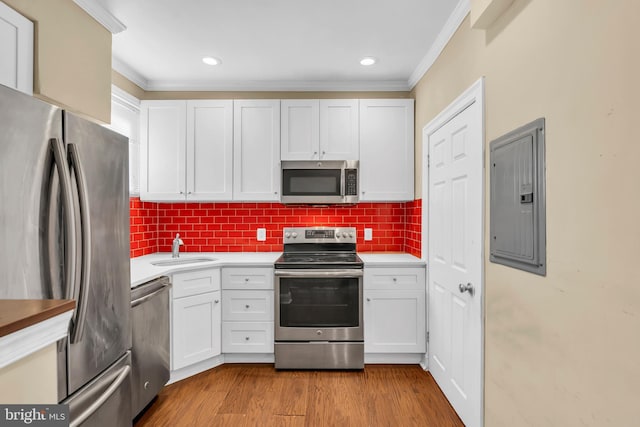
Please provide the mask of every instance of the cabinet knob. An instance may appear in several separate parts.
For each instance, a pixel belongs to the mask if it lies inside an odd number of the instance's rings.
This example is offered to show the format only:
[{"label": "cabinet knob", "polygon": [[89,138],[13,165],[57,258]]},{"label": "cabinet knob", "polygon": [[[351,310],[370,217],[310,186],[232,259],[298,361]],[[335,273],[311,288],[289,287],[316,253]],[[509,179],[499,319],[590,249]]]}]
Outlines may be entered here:
[{"label": "cabinet knob", "polygon": [[217,298],[215,301],[214,299],[214,303],[217,303],[215,304],[219,303],[219,301]]},{"label": "cabinet knob", "polygon": [[246,338],[245,336],[245,341],[249,341],[250,339],[251,338],[247,336]]},{"label": "cabinet knob", "polygon": [[186,194],[190,195],[193,193],[190,191]]},{"label": "cabinet knob", "polygon": [[144,384],[144,389],[147,390],[149,388],[150,382],[148,381],[147,380]]},{"label": "cabinet knob", "polygon": [[245,278],[245,280],[244,278],[245,282],[249,282],[249,278]]},{"label": "cabinet knob", "polygon": [[245,308],[248,309],[250,308],[250,305],[246,304],[248,305],[245,305]]},{"label": "cabinet knob", "polygon": [[371,300],[370,298],[366,298],[366,299],[369,303]]},{"label": "cabinet knob", "polygon": [[184,192],[182,191],[180,191],[179,194],[184,195]]},{"label": "cabinet knob", "polygon": [[393,282],[397,282],[397,278],[393,277],[395,278],[392,278]]}]

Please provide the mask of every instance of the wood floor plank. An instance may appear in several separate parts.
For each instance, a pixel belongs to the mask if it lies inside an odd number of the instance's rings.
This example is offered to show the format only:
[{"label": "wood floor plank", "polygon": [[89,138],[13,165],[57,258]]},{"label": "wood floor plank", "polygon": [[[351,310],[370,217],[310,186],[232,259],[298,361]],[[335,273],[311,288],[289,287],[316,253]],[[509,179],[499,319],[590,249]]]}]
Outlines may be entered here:
[{"label": "wood floor plank", "polygon": [[455,427],[463,425],[429,373],[424,371],[418,365],[367,365],[363,371],[278,371],[270,364],[226,364],[163,388],[157,399],[135,423],[135,427],[160,426],[266,426],[289,427],[344,426],[362,427],[394,426]]}]

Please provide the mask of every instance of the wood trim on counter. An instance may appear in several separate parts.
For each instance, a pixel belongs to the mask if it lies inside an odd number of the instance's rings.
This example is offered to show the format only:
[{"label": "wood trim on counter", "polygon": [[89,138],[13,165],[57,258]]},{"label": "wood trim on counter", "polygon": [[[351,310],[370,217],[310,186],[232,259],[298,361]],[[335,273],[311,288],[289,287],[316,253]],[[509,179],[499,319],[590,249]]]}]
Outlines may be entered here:
[{"label": "wood trim on counter", "polygon": [[0,337],[3,337],[48,319],[65,312],[75,309],[75,301],[71,300],[0,300]]}]

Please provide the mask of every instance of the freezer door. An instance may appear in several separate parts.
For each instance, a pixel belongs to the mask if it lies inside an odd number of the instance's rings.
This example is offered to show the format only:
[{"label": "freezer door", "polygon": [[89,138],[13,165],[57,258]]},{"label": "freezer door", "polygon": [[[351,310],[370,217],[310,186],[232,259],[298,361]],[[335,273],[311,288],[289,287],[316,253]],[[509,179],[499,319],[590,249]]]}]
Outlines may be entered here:
[{"label": "freezer door", "polygon": [[62,403],[69,405],[70,421],[70,427],[102,427],[106,426],[115,427],[131,426],[132,421],[131,412],[131,356],[129,351],[103,373]]},{"label": "freezer door", "polygon": [[[42,102],[24,94],[0,85],[0,273],[0,299],[37,299],[65,297],[62,281],[64,265],[60,213],[63,209],[58,202],[59,184],[57,169],[54,165],[52,146],[62,142],[62,115],[58,108]],[[52,231],[51,238],[47,244],[48,230]],[[63,166],[62,173],[68,175]]]},{"label": "freezer door", "polygon": [[76,217],[80,219],[78,244],[79,262],[82,268],[78,278],[78,288],[77,315],[70,335],[67,358],[68,380],[68,394],[72,394],[82,386],[108,367],[131,347],[130,306],[128,158],[128,138],[64,111],[64,133],[71,164],[73,186],[76,190],[78,210]]}]

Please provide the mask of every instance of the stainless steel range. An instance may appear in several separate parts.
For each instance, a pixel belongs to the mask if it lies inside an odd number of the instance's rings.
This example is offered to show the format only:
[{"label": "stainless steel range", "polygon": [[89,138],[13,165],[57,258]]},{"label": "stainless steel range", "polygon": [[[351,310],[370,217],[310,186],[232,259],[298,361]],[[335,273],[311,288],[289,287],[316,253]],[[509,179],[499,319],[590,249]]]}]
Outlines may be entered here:
[{"label": "stainless steel range", "polygon": [[356,253],[356,229],[352,227],[312,227],[308,228],[284,228],[284,253],[275,263],[275,368],[280,369],[364,369],[363,298],[363,263]]}]

